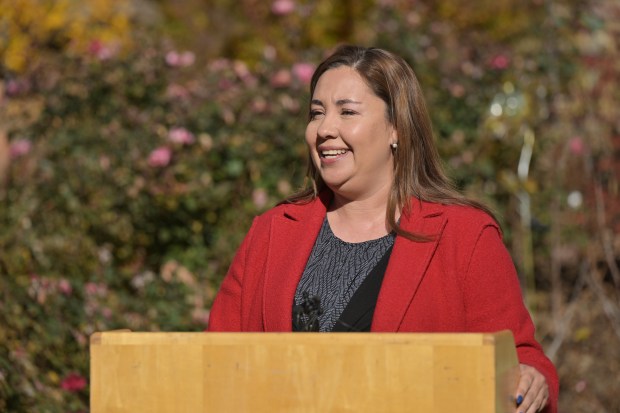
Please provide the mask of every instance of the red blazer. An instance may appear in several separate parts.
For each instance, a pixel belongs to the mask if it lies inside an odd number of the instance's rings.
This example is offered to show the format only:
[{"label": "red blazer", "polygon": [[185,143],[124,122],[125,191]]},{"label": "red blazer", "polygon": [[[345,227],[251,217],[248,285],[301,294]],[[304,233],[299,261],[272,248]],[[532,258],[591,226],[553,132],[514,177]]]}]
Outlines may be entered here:
[{"label": "red blazer", "polygon": [[[520,286],[513,262],[501,239],[501,233],[495,221],[485,213],[474,208],[442,205],[413,200],[411,213],[402,215],[399,223],[403,229],[416,233],[437,236],[432,242],[413,242],[401,237],[396,238],[376,305],[371,331],[378,332],[493,332],[509,328],[513,333],[520,362],[535,367],[546,377],[550,390],[550,401],[545,412],[556,413],[559,387],[556,370],[534,337],[535,329],[529,314],[523,303]],[[211,310],[208,331],[261,331],[284,332],[292,330],[292,308],[295,291],[324,219],[331,195],[324,194],[313,202],[303,205],[280,205],[256,218],[240,247],[222,284]]]}]

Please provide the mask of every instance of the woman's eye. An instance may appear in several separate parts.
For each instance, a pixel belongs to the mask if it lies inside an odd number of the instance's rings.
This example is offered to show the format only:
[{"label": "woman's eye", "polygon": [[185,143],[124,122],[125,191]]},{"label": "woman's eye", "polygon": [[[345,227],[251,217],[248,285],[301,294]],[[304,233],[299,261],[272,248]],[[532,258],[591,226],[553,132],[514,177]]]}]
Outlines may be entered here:
[{"label": "woman's eye", "polygon": [[314,119],[322,114],[322,112],[318,110],[311,110],[310,113],[310,119]]}]

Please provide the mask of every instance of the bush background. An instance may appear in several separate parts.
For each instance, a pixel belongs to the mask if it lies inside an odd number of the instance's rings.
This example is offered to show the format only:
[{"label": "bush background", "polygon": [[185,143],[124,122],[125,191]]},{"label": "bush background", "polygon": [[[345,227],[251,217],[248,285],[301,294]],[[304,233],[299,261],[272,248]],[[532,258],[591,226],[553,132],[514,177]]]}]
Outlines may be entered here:
[{"label": "bush background", "polygon": [[392,0],[283,0],[269,1],[185,0],[0,0],[0,412],[88,412],[88,336],[95,331],[124,328],[142,331],[199,331],[206,327],[211,302],[235,250],[254,217],[303,185],[308,78],[316,64],[338,43],[378,45],[405,56],[419,76],[430,107],[439,148],[451,176],[463,191],[490,204],[498,213],[542,342],[561,375],[560,411],[618,412],[620,359],[620,201],[618,183],[620,153],[619,88],[620,7],[615,0],[458,0],[447,2]]}]

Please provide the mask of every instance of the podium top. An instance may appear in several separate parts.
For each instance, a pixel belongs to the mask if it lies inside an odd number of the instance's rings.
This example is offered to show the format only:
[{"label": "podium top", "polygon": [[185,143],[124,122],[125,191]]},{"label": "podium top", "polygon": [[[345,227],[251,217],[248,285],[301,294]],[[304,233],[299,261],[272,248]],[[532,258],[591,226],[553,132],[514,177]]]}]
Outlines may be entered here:
[{"label": "podium top", "polygon": [[512,333],[508,330],[492,333],[361,333],[357,332],[349,333],[297,333],[276,332],[272,333],[258,332],[217,332],[133,332],[129,330],[114,330],[116,331],[97,332],[90,336],[90,345],[164,345],[168,344],[227,345],[232,345],[244,343],[267,344],[301,344],[305,345],[334,344],[338,343],[352,345],[357,343],[367,345],[444,345],[467,346],[499,345],[510,344],[514,347]]}]

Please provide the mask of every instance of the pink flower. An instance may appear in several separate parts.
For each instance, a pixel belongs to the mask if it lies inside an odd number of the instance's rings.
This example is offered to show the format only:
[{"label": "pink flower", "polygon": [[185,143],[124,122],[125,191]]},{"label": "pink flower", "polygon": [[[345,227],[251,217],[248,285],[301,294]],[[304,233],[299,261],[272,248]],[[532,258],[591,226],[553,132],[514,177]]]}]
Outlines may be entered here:
[{"label": "pink flower", "polygon": [[583,140],[579,137],[574,137],[570,139],[568,144],[570,152],[574,155],[581,156],[584,152],[585,146]]},{"label": "pink flower", "polygon": [[297,63],[292,66],[292,71],[296,78],[302,83],[306,85],[310,83],[313,74],[315,70],[314,65],[307,63]]},{"label": "pink flower", "polygon": [[218,87],[221,91],[225,91],[230,89],[235,86],[234,82],[233,82],[229,79],[223,78],[218,81]]},{"label": "pink flower", "polygon": [[209,63],[209,69],[213,71],[221,71],[229,68],[231,64],[231,61],[225,58],[218,58]]},{"label": "pink flower", "polygon": [[587,383],[585,380],[581,380],[575,384],[575,391],[578,393],[580,393],[587,389]]},{"label": "pink flower", "polygon": [[295,9],[295,2],[291,0],[276,0],[272,3],[271,10],[273,14],[281,16],[292,13]]},{"label": "pink flower", "polygon": [[94,55],[96,55],[101,48],[103,47],[103,43],[100,40],[96,39],[94,40],[92,40],[88,46],[88,52]]},{"label": "pink flower", "polygon": [[241,79],[243,79],[249,76],[251,76],[251,73],[249,69],[245,63],[241,61],[235,61],[233,64],[233,70],[237,76]]},{"label": "pink flower", "polygon": [[181,54],[180,59],[181,66],[185,67],[193,65],[195,62],[195,55],[194,53],[190,51],[186,51]]},{"label": "pink flower", "polygon": [[255,189],[252,194],[252,199],[255,206],[259,209],[263,208],[267,203],[268,199],[267,193],[265,189],[259,188],[260,189]]},{"label": "pink flower", "polygon": [[109,157],[105,155],[101,155],[99,159],[99,165],[101,169],[105,171],[109,170],[111,163],[111,161]]},{"label": "pink flower", "polygon": [[195,55],[193,52],[189,51],[182,52],[180,53],[176,51],[170,51],[165,55],[165,60],[168,65],[172,67],[184,67],[191,66],[195,61]]},{"label": "pink flower", "polygon": [[13,80],[8,80],[6,83],[5,90],[8,96],[13,96],[18,94],[20,90],[18,81]]},{"label": "pink flower", "polygon": [[292,78],[290,71],[285,69],[281,69],[272,76],[270,80],[271,86],[275,88],[284,88],[289,86],[291,82]]},{"label": "pink flower", "polygon": [[8,80],[6,83],[5,87],[5,91],[6,93],[9,97],[16,96],[22,93],[27,92],[28,88],[25,82],[16,80]]},{"label": "pink flower", "polygon": [[86,378],[76,373],[71,373],[61,381],[61,389],[71,392],[77,392],[85,388],[87,383]]},{"label": "pink flower", "polygon": [[55,294],[56,290],[56,285],[54,281],[46,277],[41,277],[35,274],[31,275],[31,283],[28,291],[31,296],[36,299],[39,304],[44,304],[46,301],[48,296]]},{"label": "pink flower", "polygon": [[449,86],[450,93],[455,97],[463,97],[466,91],[464,87],[460,84],[456,83],[458,84],[453,84]]},{"label": "pink flower", "polygon": [[498,54],[491,60],[490,65],[493,69],[497,69],[501,70],[505,69],[509,66],[510,62],[510,59],[506,56],[502,54]]},{"label": "pink flower", "polygon": [[106,285],[102,283],[87,282],[89,283],[85,284],[84,289],[87,295],[103,297],[107,295],[108,290]]},{"label": "pink flower", "polygon": [[195,141],[195,137],[191,132],[186,129],[182,127],[175,127],[170,130],[168,134],[168,138],[170,142],[186,145],[191,144]]},{"label": "pink flower", "polygon": [[190,96],[190,92],[184,86],[177,84],[170,84],[167,89],[166,91],[166,95],[170,98],[175,99],[185,99],[189,97]]},{"label": "pink flower", "polygon": [[67,279],[63,278],[58,281],[58,288],[61,293],[65,295],[71,295],[72,291],[72,287],[70,283]]},{"label": "pink flower", "polygon": [[165,167],[170,163],[172,155],[172,151],[168,147],[162,146],[152,151],[149,156],[148,160],[148,164],[152,167]]},{"label": "pink flower", "polygon": [[253,112],[258,114],[263,113],[269,108],[267,101],[263,98],[259,96],[253,100],[251,105],[251,109]]},{"label": "pink flower", "polygon": [[102,307],[101,313],[103,317],[109,320],[112,316],[113,315],[113,311],[108,307],[104,307],[103,309]]},{"label": "pink flower", "polygon": [[9,151],[11,159],[15,159],[26,155],[31,151],[32,145],[31,141],[27,139],[17,139],[11,142]]},{"label": "pink flower", "polygon": [[95,283],[90,282],[85,285],[85,290],[88,295],[93,295],[97,294],[98,290],[98,287],[96,283]]},{"label": "pink flower", "polygon": [[180,56],[178,52],[174,51],[171,51],[166,54],[165,59],[166,63],[170,66],[174,67],[179,66],[180,58]]},{"label": "pink flower", "polygon": [[100,60],[107,60],[113,57],[116,53],[116,48],[110,46],[100,40],[96,39],[89,44],[88,48],[88,52],[92,55],[96,57]]},{"label": "pink flower", "polygon": [[234,72],[238,77],[240,79],[248,86],[252,86],[256,85],[257,81],[256,77],[252,75],[251,71],[250,71],[245,63],[240,61],[235,61],[233,67]]}]

